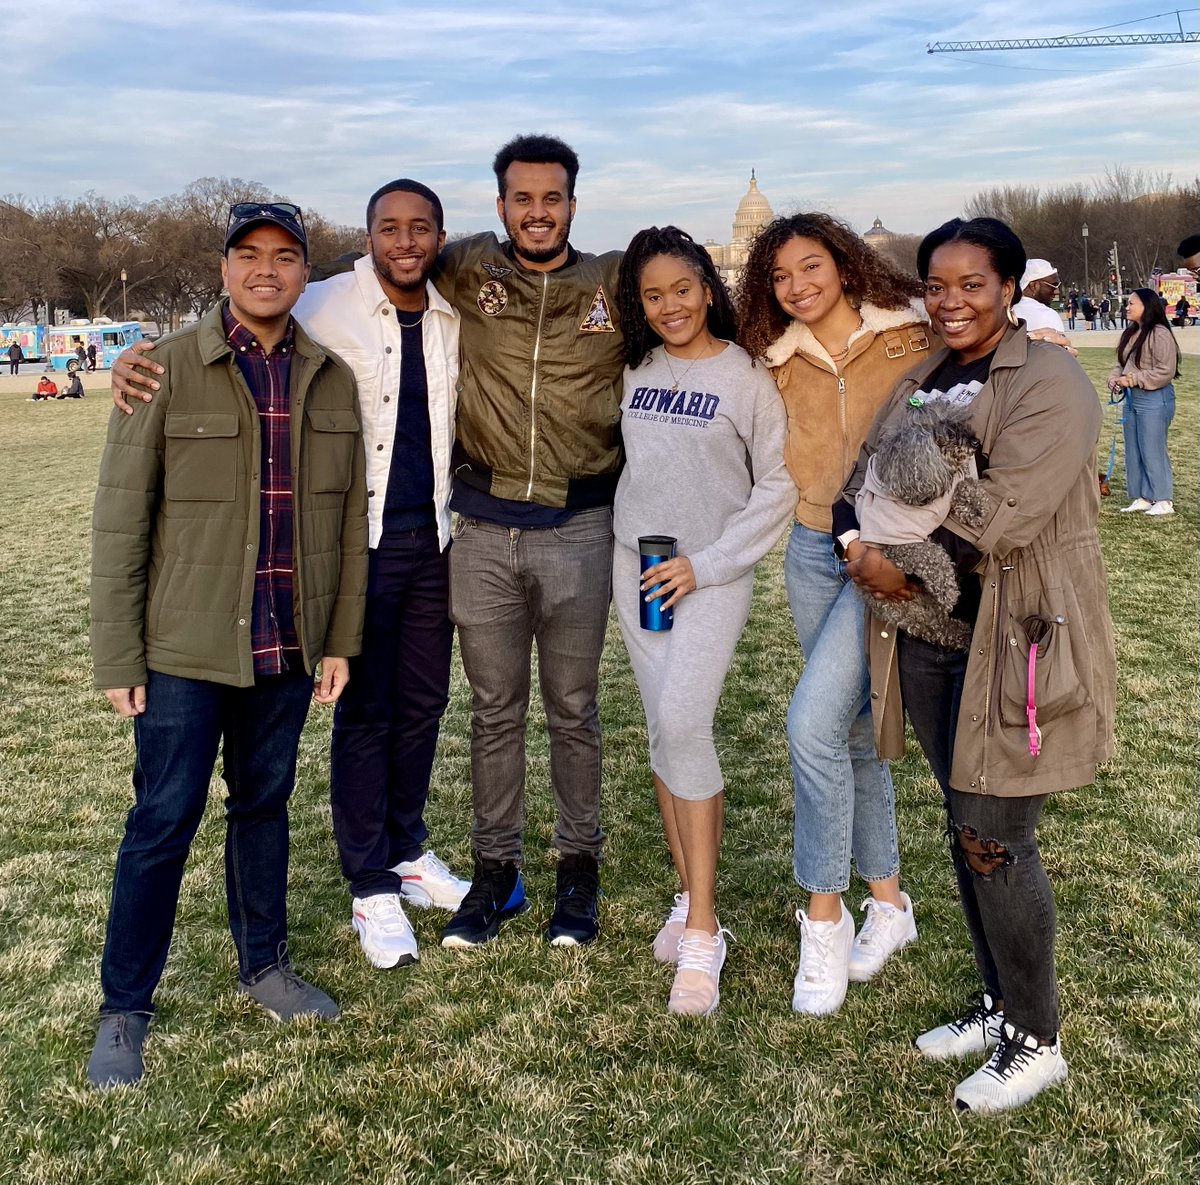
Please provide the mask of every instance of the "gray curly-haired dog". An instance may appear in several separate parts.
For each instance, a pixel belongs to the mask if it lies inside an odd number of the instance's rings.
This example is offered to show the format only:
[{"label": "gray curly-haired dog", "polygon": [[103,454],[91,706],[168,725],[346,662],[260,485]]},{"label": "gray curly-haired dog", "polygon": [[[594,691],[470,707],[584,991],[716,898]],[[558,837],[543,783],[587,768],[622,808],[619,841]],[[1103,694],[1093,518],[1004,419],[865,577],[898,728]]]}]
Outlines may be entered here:
[{"label": "gray curly-haired dog", "polygon": [[[969,428],[969,409],[938,400],[908,406],[900,418],[881,431],[874,456],[874,478],[896,501],[919,508],[954,490],[949,512],[968,526],[982,526],[987,508],[977,479],[962,476],[980,443]],[[960,596],[959,584],[950,556],[941,545],[928,540],[879,546],[884,555],[902,571],[918,580],[922,588],[908,601],[876,600],[868,591],[858,590],[876,617],[937,646],[961,650],[970,642],[970,626],[949,616]]]}]

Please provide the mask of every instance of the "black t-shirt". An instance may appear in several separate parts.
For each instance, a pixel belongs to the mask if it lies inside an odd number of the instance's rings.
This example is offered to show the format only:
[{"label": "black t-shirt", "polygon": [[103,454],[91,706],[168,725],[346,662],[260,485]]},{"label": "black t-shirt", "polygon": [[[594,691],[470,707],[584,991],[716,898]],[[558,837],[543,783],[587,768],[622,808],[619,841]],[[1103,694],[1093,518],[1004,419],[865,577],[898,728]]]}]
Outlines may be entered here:
[{"label": "black t-shirt", "polygon": [[391,532],[411,530],[431,525],[436,521],[433,498],[434,482],[427,380],[423,353],[422,326],[420,322],[412,326],[401,325],[401,366],[394,442],[383,517],[383,535],[385,539]]}]

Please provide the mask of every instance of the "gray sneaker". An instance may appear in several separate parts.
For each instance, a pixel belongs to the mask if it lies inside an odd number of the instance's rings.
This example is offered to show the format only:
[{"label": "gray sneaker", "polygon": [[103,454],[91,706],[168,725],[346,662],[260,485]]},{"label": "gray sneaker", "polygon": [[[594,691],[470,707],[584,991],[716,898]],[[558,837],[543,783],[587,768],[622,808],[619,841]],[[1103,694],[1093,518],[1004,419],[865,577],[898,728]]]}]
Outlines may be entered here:
[{"label": "gray sneaker", "polygon": [[251,984],[240,980],[237,991],[250,997],[271,1016],[278,1021],[288,1021],[305,1016],[315,1016],[322,1019],[336,1019],[339,1014],[338,1006],[333,999],[319,989],[300,978],[289,967],[276,965],[271,967]]},{"label": "gray sneaker", "polygon": [[102,1015],[97,1037],[87,1067],[87,1077],[90,1084],[98,1090],[137,1083],[144,1074],[142,1047],[151,1017],[146,1013],[128,1012]]}]

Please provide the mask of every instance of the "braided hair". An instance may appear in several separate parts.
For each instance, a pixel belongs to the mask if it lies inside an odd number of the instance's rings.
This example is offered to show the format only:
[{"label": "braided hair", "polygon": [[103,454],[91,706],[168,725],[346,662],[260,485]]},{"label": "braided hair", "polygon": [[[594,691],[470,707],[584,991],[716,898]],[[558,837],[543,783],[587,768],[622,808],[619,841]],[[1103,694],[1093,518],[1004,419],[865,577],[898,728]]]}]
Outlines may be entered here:
[{"label": "braided hair", "polygon": [[865,301],[887,310],[907,309],[912,299],[923,295],[924,285],[895,266],[840,220],[819,211],[776,218],[758,233],[751,244],[739,285],[738,304],[741,320],[740,343],[752,357],[762,357],[770,345],[787,329],[793,319],[780,306],[774,292],[773,275],[777,251],[793,238],[809,238],[821,243],[831,254],[849,301],[857,307]]},{"label": "braided hair", "polygon": [[707,328],[714,338],[734,340],[737,332],[737,319],[731,298],[710,255],[686,232],[674,226],[646,228],[635,234],[624,254],[619,273],[617,303],[624,336],[625,363],[633,370],[641,365],[661,339],[650,327],[643,309],[640,290],[641,275],[649,260],[661,255],[679,259],[695,273],[711,294],[711,303],[707,311]]}]

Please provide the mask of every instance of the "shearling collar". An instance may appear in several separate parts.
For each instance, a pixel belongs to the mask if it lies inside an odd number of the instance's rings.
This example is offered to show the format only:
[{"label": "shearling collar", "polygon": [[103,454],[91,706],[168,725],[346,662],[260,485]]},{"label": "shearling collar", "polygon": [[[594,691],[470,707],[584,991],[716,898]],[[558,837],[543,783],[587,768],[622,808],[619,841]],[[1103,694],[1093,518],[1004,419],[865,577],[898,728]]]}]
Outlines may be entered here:
[{"label": "shearling collar", "polygon": [[[798,351],[829,363],[834,370],[832,360],[808,327],[794,319],[784,332],[766,350],[764,358],[769,368],[779,367]],[[900,328],[917,322],[928,323],[928,317],[921,301],[913,299],[909,307],[895,310],[884,309],[865,302],[858,310],[863,322],[862,328],[850,336],[848,346],[864,334],[877,335],[885,330]]]}]

